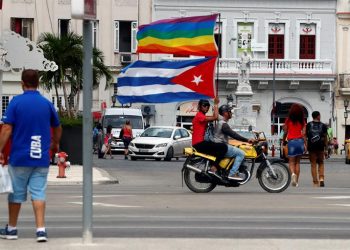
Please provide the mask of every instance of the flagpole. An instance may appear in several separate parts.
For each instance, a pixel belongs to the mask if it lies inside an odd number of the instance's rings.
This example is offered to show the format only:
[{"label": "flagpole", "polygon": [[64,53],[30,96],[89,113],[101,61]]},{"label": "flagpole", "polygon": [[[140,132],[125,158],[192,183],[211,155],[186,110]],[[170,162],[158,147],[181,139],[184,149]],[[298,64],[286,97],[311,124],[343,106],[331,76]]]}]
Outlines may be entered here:
[{"label": "flagpole", "polygon": [[220,26],[221,22],[221,13],[219,13],[219,31],[218,48],[218,52],[217,63],[216,80],[216,96],[218,96],[219,78],[219,65],[220,55],[221,41],[222,37],[221,24]]}]

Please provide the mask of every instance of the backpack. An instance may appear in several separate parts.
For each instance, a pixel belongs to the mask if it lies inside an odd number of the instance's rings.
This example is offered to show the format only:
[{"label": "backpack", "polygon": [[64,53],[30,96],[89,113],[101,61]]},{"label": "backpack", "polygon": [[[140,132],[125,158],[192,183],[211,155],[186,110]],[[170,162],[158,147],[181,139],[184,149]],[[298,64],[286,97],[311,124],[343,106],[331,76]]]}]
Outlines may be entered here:
[{"label": "backpack", "polygon": [[314,145],[319,145],[324,143],[323,136],[323,125],[320,121],[320,123],[310,122],[309,125],[310,123],[308,134],[308,142],[311,146]]},{"label": "backpack", "polygon": [[214,125],[211,121],[210,124],[209,122],[205,133],[204,138],[205,141],[209,141],[209,142],[214,140]]}]

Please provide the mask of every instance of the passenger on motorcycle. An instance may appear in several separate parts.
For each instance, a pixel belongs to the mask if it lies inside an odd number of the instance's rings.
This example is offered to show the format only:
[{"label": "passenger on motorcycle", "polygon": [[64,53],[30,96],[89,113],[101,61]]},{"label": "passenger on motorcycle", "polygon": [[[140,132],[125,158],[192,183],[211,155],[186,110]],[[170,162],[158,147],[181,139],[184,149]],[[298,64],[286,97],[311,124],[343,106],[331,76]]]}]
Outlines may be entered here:
[{"label": "passenger on motorcycle", "polygon": [[199,152],[212,155],[216,157],[214,164],[208,173],[215,175],[218,167],[219,167],[219,163],[224,157],[227,151],[227,147],[226,143],[217,143],[210,141],[205,141],[204,138],[205,134],[208,124],[208,122],[218,120],[218,106],[219,100],[217,96],[214,100],[214,107],[213,116],[205,116],[209,109],[210,105],[209,100],[200,100],[198,103],[198,111],[196,115],[192,121],[193,128],[192,141],[192,146]]},{"label": "passenger on motorcycle", "polygon": [[243,180],[244,178],[239,175],[238,170],[241,164],[244,159],[245,155],[244,151],[227,143],[230,137],[239,141],[252,143],[256,140],[252,139],[248,139],[240,135],[231,129],[227,122],[232,118],[232,114],[231,109],[228,105],[222,105],[219,109],[219,113],[223,118],[217,125],[214,130],[214,142],[221,143],[226,143],[228,147],[227,154],[226,152],[225,157],[232,158],[236,158],[228,176],[228,179],[233,180]]}]

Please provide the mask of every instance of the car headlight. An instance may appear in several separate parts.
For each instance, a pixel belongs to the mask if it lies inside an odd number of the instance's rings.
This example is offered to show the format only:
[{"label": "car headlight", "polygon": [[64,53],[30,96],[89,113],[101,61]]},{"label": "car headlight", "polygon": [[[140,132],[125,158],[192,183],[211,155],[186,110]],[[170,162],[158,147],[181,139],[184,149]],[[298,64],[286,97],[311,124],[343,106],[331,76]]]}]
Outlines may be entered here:
[{"label": "car headlight", "polygon": [[134,147],[135,147],[134,143],[130,142],[129,145],[129,146]]},{"label": "car headlight", "polygon": [[167,143],[163,143],[159,144],[155,146],[156,148],[159,147],[166,147],[167,145]]}]

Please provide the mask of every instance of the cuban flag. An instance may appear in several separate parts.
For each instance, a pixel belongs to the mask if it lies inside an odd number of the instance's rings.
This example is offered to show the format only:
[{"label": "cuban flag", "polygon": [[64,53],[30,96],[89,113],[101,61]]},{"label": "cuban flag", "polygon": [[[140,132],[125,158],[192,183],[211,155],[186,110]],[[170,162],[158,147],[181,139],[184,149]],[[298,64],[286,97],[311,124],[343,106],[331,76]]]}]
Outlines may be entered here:
[{"label": "cuban flag", "polygon": [[130,103],[163,103],[176,102],[188,100],[193,100],[214,98],[215,93],[214,82],[214,78],[216,61],[216,57],[205,58],[179,61],[155,61],[151,62],[143,61],[137,61],[124,68],[117,79],[117,99],[121,104]]}]

